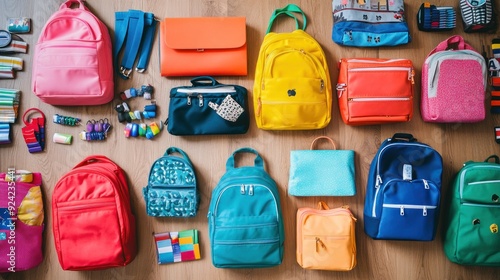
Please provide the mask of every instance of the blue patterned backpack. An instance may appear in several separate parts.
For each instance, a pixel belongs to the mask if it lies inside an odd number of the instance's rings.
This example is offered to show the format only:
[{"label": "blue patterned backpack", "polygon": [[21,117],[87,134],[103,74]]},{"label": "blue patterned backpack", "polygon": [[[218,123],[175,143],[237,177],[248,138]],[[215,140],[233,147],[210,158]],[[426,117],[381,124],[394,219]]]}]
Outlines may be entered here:
[{"label": "blue patterned backpack", "polygon": [[[143,190],[143,194],[146,204],[146,211],[149,216],[158,217],[192,217],[196,215],[199,203],[199,199],[196,176],[192,163],[186,153],[181,149],[174,147],[168,148],[163,156],[155,161],[150,170],[148,184]],[[178,153],[183,157],[171,156],[174,152]]]}]

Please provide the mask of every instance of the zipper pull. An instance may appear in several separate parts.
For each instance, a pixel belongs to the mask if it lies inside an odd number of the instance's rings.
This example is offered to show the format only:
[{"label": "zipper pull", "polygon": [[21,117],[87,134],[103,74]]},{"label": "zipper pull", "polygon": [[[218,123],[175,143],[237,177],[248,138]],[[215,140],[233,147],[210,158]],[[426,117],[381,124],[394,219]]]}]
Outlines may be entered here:
[{"label": "zipper pull", "polygon": [[424,178],[423,181],[425,190],[426,189],[430,189],[430,187],[428,183]]},{"label": "zipper pull", "polygon": [[404,206],[400,206],[400,215],[403,216],[404,216],[405,212],[404,214]]},{"label": "zipper pull", "polygon": [[423,215],[424,217],[427,216],[427,208],[425,205],[423,208]]},{"label": "zipper pull", "polygon": [[346,87],[346,84],[344,83],[340,84],[337,84],[336,87],[338,98],[341,98]]},{"label": "zipper pull", "polygon": [[409,76],[408,75],[408,80],[410,80],[412,85],[414,84],[414,79],[415,73],[414,69],[410,69],[408,74]]},{"label": "zipper pull", "polygon": [[376,179],[376,183],[375,188],[379,188],[382,183],[383,183],[380,175],[377,175]]},{"label": "zipper pull", "polygon": [[189,105],[190,107],[191,103],[191,97],[189,93],[187,96],[187,105]]},{"label": "zipper pull", "polygon": [[320,85],[320,92],[323,92],[324,86],[324,82],[325,81],[321,80]]},{"label": "zipper pull", "polygon": [[245,186],[243,183],[240,188],[240,193],[243,195],[245,195],[246,191],[245,190]]},{"label": "zipper pull", "polygon": [[199,95],[197,96],[199,100],[199,107],[203,107],[204,104],[203,97],[201,94],[197,94]]},{"label": "zipper pull", "polygon": [[319,246],[320,246],[324,249],[326,249],[326,246],[325,245],[319,237],[314,238],[316,239],[316,252],[319,252]]},{"label": "zipper pull", "polygon": [[253,196],[254,192],[254,188],[253,185],[249,185],[249,189],[248,194],[251,196]]}]

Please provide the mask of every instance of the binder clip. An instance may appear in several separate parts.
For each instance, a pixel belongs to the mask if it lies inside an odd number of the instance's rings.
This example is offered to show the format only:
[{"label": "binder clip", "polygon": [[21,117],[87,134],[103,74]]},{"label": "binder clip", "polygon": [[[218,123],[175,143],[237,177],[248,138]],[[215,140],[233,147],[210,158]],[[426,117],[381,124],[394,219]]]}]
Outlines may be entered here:
[{"label": "binder clip", "polygon": [[[45,147],[45,116],[42,111],[36,108],[30,108],[24,113],[23,117],[23,121],[25,125],[22,129],[22,133],[25,141],[28,147],[28,151],[31,153],[35,153],[42,152]],[[25,118],[32,113],[36,113],[37,111],[41,116],[35,118],[27,119]]]}]

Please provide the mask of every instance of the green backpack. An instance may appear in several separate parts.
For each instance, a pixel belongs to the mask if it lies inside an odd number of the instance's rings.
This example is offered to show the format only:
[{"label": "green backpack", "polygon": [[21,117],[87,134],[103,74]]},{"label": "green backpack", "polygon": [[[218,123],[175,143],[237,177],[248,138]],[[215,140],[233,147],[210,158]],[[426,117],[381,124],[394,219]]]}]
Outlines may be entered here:
[{"label": "green backpack", "polygon": [[[444,221],[444,250],[446,255],[452,262],[465,265],[500,266],[500,234],[499,230],[500,222],[500,160],[498,156],[492,155],[483,162],[466,162],[457,175],[448,195],[449,201],[448,213]],[[496,162],[488,162],[493,158]]]}]

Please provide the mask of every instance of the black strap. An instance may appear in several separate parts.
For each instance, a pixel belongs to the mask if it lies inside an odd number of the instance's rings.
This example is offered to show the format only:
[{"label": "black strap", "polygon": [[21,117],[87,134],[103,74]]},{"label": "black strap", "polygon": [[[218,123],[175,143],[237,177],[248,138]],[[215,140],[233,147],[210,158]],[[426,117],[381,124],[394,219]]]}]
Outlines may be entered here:
[{"label": "black strap", "polygon": [[488,157],[485,161],[485,162],[489,162],[490,159],[494,159],[495,161],[495,163],[499,164],[500,162],[500,158],[496,155],[492,155]]},{"label": "black strap", "polygon": [[414,138],[412,134],[406,133],[395,133],[391,139],[392,141],[399,140],[405,140],[409,142],[416,142],[417,140],[418,139]]}]

